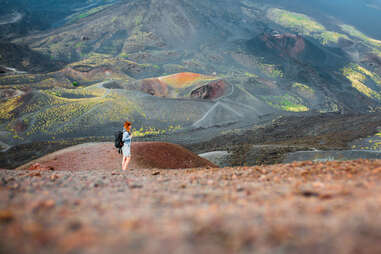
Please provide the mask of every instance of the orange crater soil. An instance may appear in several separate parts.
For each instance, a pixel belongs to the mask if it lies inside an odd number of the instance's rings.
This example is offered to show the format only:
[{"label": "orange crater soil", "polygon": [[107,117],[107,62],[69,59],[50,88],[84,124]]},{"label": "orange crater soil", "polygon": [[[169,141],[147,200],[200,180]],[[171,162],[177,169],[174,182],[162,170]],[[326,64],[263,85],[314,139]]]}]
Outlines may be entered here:
[{"label": "orange crater soil", "polygon": [[182,72],[184,73],[179,73],[171,75],[160,77],[159,76],[159,80],[164,82],[171,86],[175,87],[176,88],[182,88],[190,86],[194,84],[194,82],[201,80],[212,80],[216,78],[216,77],[196,73],[186,72]]}]

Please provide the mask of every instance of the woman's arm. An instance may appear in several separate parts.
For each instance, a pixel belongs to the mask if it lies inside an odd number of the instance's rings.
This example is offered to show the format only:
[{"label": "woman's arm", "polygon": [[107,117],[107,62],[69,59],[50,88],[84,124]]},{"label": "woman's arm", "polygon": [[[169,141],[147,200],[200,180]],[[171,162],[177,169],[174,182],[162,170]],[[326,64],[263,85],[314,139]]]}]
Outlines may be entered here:
[{"label": "woman's arm", "polygon": [[128,132],[125,131],[123,134],[123,136],[122,141],[125,142],[130,142],[132,137],[132,135]]}]

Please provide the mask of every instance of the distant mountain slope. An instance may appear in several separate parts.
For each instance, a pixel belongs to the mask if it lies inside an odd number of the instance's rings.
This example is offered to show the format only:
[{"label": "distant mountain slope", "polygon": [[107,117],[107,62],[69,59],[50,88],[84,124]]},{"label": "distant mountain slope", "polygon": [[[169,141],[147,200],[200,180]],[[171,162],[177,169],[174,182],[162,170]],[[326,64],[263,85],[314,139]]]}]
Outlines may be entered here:
[{"label": "distant mountain slope", "polygon": [[[198,1],[172,0],[127,0],[118,2],[94,2],[94,6],[76,10],[53,29],[12,40],[13,44],[24,51],[1,55],[6,58],[7,68],[22,66],[26,49],[41,58],[41,62],[33,61],[26,73],[3,73],[0,79],[0,87],[5,99],[0,101],[0,142],[9,145],[33,141],[72,138],[87,136],[108,136],[126,119],[132,120],[139,136],[149,133],[169,133],[180,128],[210,128],[244,122],[258,122],[262,116],[306,112],[320,112],[361,113],[381,110],[381,42],[358,29],[354,25],[330,18],[317,9],[316,13],[305,4],[293,8],[281,1],[240,0]],[[48,72],[31,74],[47,64],[53,67]]]},{"label": "distant mountain slope", "polygon": [[74,0],[46,0],[42,1],[36,0],[1,0],[0,17],[0,40],[3,39],[14,38],[45,30],[62,25],[66,23],[65,18],[78,12],[87,12],[93,10],[97,7],[112,3],[114,1],[106,0],[84,0],[80,1]]},{"label": "distant mountain slope", "polygon": [[88,52],[106,53],[115,55],[122,54],[126,55],[140,51],[151,51],[178,48],[182,49],[200,45],[207,42],[220,42],[226,39],[233,38],[243,35],[248,35],[251,31],[254,23],[242,20],[246,15],[242,11],[239,4],[234,4],[230,1],[225,0],[216,4],[212,1],[198,1],[192,2],[181,0],[164,0],[160,1],[150,0],[143,0],[139,1],[125,1],[121,3],[112,5],[90,15],[83,14],[71,24],[45,34],[31,36],[24,41],[33,48],[60,59],[74,60],[85,57]]},{"label": "distant mountain slope", "polygon": [[0,66],[14,68],[20,71],[25,71],[33,73],[44,73],[58,70],[63,68],[67,63],[61,61],[53,60],[48,56],[32,50],[27,46],[23,45],[19,45],[7,42],[0,42]]}]

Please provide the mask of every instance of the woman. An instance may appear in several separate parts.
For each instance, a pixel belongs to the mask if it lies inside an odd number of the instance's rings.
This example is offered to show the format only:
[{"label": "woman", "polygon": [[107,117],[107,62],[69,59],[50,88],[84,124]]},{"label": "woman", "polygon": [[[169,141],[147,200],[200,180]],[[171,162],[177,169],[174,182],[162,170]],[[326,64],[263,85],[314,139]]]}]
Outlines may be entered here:
[{"label": "woman", "polygon": [[131,154],[130,150],[131,144],[131,140],[132,136],[131,131],[131,123],[127,121],[124,124],[123,132],[123,136],[122,140],[124,143],[122,149],[123,157],[122,164],[122,168],[123,170],[127,170],[129,162],[130,162]]}]

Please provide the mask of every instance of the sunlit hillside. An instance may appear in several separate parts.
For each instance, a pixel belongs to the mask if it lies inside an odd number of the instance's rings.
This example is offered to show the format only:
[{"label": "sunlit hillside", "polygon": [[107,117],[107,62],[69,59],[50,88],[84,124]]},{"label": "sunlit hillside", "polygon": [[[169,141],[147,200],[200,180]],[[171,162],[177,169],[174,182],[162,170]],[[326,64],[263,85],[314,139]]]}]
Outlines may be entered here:
[{"label": "sunlit hillside", "polygon": [[[111,137],[122,121],[129,118],[140,135],[215,127],[244,123],[256,124],[263,116],[336,112],[363,113],[379,111],[381,102],[380,39],[374,38],[355,25],[342,19],[329,17],[302,4],[296,7],[283,1],[223,0],[218,6],[211,0],[192,2],[181,0],[168,0],[158,1],[148,0],[144,1],[91,1],[86,3],[66,2],[56,6],[67,6],[67,12],[57,16],[57,22],[48,30],[44,25],[40,31],[13,36],[0,51],[0,91],[4,99],[0,100],[0,142],[5,146],[41,140],[52,140],[92,136]],[[37,2],[31,1],[28,8],[36,8]],[[47,1],[43,6],[52,6]]]}]

